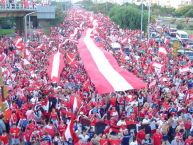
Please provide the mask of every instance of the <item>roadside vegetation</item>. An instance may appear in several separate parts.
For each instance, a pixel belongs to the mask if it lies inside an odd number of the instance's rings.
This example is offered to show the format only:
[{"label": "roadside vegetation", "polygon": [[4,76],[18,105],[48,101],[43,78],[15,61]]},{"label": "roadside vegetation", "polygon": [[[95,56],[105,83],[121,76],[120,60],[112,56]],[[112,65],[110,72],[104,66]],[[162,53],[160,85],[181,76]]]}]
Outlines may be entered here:
[{"label": "roadside vegetation", "polygon": [[[89,0],[85,0],[81,2],[78,3],[80,4],[86,9],[94,12],[95,13],[102,13],[108,15],[111,19],[113,21],[122,28],[136,29],[140,29],[141,25],[141,5],[137,6],[139,5],[131,4],[127,3],[121,6],[117,4],[107,3],[100,3],[98,4],[93,2]],[[192,33],[193,29],[193,22],[189,21],[193,16],[193,6],[191,5],[186,5],[181,7],[177,9],[173,8],[162,7],[155,4],[151,6],[151,23],[155,23],[158,18],[163,17],[170,17],[169,21],[168,19],[168,24],[170,25],[174,25],[175,27],[179,29],[186,30],[191,33]],[[148,17],[147,13],[148,9],[149,8],[144,5],[144,13],[143,30],[146,31],[147,29],[147,25]],[[177,20],[176,18],[181,18],[181,20]]]}]

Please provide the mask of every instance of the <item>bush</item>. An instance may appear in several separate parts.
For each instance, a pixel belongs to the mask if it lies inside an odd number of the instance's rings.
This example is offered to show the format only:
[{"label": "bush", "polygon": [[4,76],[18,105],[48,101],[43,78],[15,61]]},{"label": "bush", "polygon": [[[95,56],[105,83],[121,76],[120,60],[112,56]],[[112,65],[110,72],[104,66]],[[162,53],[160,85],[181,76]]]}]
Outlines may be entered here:
[{"label": "bush", "polygon": [[171,24],[174,24],[176,22],[176,18],[175,18],[171,20]]},{"label": "bush", "polygon": [[191,30],[193,30],[193,25],[189,25],[188,29]]},{"label": "bush", "polygon": [[176,28],[179,29],[184,29],[184,25],[180,23],[179,25],[178,23]]}]

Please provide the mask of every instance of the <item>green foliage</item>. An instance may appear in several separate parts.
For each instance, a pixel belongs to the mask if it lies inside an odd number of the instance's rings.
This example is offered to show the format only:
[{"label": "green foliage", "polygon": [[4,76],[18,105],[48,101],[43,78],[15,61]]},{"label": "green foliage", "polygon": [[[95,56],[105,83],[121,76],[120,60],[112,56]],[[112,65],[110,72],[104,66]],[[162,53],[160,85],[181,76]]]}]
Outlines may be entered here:
[{"label": "green foliage", "polygon": [[188,10],[185,14],[186,17],[193,17],[193,6],[192,8]]},{"label": "green foliage", "polygon": [[9,29],[15,25],[15,18],[10,18],[12,17],[8,18],[0,18],[0,27],[4,29]]},{"label": "green foliage", "polygon": [[156,23],[156,21],[157,17],[154,15],[152,15],[151,18],[151,23]]},{"label": "green foliage", "polygon": [[175,24],[176,22],[176,18],[174,18],[171,20],[171,24]]},{"label": "green foliage", "polygon": [[178,16],[184,16],[193,17],[193,6],[191,5],[187,5],[183,6],[179,8],[175,11],[175,15]]},{"label": "green foliage", "polygon": [[13,29],[0,29],[0,36],[6,35],[10,35],[14,33],[16,31]]},{"label": "green foliage", "polygon": [[189,30],[193,30],[193,25],[189,25],[188,28]]},{"label": "green foliage", "polygon": [[[133,30],[136,29],[140,29],[141,25],[141,13],[140,9],[139,9],[135,7],[133,7],[129,5],[130,6],[116,6],[114,7],[110,10],[109,15],[112,20],[113,21],[117,24],[122,28],[128,28]],[[145,32],[147,28],[147,24],[148,20],[147,22],[148,18],[146,10],[144,13],[143,28],[143,29]]]},{"label": "green foliage", "polygon": [[62,5],[57,5],[56,7],[55,18],[51,23],[52,25],[56,25],[62,23],[64,21],[65,13],[64,15],[64,10]]},{"label": "green foliage", "polygon": [[152,12],[152,14],[158,16],[158,15],[163,16],[169,16],[173,15],[173,14],[175,11],[175,9],[173,8],[162,7],[158,5],[154,4],[153,4],[151,8]]},{"label": "green foliage", "polygon": [[[111,19],[113,21],[117,24],[122,28],[136,29],[140,29],[141,25],[141,6],[138,6],[134,4],[129,4],[127,3],[121,6],[116,4],[108,3],[102,3],[100,4],[94,3],[88,0],[80,2],[79,2],[84,8],[95,13],[100,13],[98,12],[108,15]],[[148,20],[147,11],[145,10],[148,8],[144,6],[144,13],[143,26],[143,30],[146,31],[147,27]]]},{"label": "green foliage", "polygon": [[177,27],[175,28],[180,29],[184,29],[184,25],[181,23],[177,24]]}]

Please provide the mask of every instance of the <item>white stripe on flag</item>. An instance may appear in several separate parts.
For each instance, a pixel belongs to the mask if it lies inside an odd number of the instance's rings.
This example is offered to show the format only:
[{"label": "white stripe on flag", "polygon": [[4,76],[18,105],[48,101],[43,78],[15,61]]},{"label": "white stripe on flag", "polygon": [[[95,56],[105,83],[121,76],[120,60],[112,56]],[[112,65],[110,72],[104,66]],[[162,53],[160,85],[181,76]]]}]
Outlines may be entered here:
[{"label": "white stripe on flag", "polygon": [[102,51],[98,48],[90,37],[90,35],[92,31],[92,29],[88,29],[87,31],[86,38],[85,36],[84,41],[90,53],[98,68],[98,69],[112,86],[113,87],[115,91],[121,91],[133,89],[133,88],[119,73],[115,70],[107,59]]},{"label": "white stripe on flag", "polygon": [[54,56],[52,66],[51,79],[54,77],[58,77],[59,68],[60,64],[60,54],[58,51]]},{"label": "white stripe on flag", "polygon": [[65,133],[65,137],[67,141],[71,138],[72,140],[72,137],[70,129],[71,119],[69,123],[67,126]]},{"label": "white stripe on flag", "polygon": [[73,108],[73,112],[75,112],[77,108],[78,104],[77,103],[77,99],[78,98],[74,97]]}]

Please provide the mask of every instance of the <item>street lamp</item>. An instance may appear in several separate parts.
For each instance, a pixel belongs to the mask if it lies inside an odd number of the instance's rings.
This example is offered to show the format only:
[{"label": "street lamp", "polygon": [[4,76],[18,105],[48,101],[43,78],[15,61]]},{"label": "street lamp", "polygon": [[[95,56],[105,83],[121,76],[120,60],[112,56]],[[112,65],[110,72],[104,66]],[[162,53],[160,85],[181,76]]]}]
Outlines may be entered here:
[{"label": "street lamp", "polygon": [[32,12],[27,14],[26,14],[24,18],[24,21],[25,25],[24,23],[25,33],[25,41],[27,41],[27,16],[29,16],[29,30],[30,28],[30,15],[34,14],[35,13],[37,12]]},{"label": "street lamp", "polygon": [[143,26],[143,0],[141,0],[141,38],[142,40],[142,36]]}]

